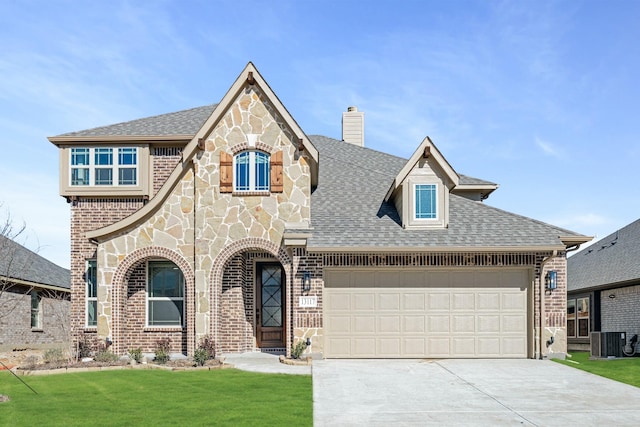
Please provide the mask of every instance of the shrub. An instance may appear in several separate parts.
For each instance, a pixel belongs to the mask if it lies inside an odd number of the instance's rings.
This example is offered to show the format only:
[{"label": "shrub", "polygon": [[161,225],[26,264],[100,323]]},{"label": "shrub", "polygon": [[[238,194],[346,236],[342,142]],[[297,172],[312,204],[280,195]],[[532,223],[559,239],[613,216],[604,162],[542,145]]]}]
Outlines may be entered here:
[{"label": "shrub", "polygon": [[54,348],[46,350],[43,356],[44,358],[44,362],[49,364],[53,364],[61,362],[65,360],[65,358],[63,350],[59,348]]},{"label": "shrub", "polygon": [[205,350],[207,353],[209,359],[214,359],[216,354],[215,347],[215,342],[211,336],[207,335],[200,339],[199,348]]},{"label": "shrub", "polygon": [[300,357],[304,352],[306,348],[306,343],[304,340],[300,339],[292,348],[291,353],[293,359],[299,359]]},{"label": "shrub", "polygon": [[95,337],[90,335],[87,335],[82,332],[77,336],[76,346],[77,354],[77,358],[81,359],[82,358],[92,357],[95,353],[98,347],[97,341]]},{"label": "shrub", "polygon": [[159,363],[164,364],[170,360],[171,338],[164,338],[156,341],[155,356],[155,360]]},{"label": "shrub", "polygon": [[119,359],[118,355],[106,350],[102,350],[97,353],[95,357],[95,361],[105,363],[112,363],[118,361]]},{"label": "shrub", "polygon": [[200,347],[195,350],[194,355],[194,360],[197,366],[204,366],[205,363],[210,359],[207,350],[203,348]]},{"label": "shrub", "polygon": [[137,363],[141,363],[142,359],[142,350],[139,346],[138,348],[128,350],[129,357],[135,361]]},{"label": "shrub", "polygon": [[38,365],[40,361],[40,357],[36,355],[30,355],[25,358],[25,359],[22,365],[22,368],[29,370],[35,368],[37,364]]}]

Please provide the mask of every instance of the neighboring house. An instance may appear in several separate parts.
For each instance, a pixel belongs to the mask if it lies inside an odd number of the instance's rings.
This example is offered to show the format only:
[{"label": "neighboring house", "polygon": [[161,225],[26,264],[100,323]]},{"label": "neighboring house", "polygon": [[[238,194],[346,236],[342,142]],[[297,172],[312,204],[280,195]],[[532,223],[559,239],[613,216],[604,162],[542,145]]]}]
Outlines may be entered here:
[{"label": "neighboring house", "polygon": [[640,219],[639,219],[568,258],[568,294],[567,317],[569,345],[571,349],[582,350],[590,350],[590,336],[592,332],[625,332],[630,337],[635,334],[640,334]]},{"label": "neighboring house", "polygon": [[69,342],[70,275],[69,270],[62,268],[31,251],[7,237],[0,235],[0,351],[30,348],[34,349],[65,345]]},{"label": "neighboring house", "polygon": [[[344,141],[305,134],[250,62],[218,104],[48,138],[60,148],[61,194],[71,203],[72,317],[74,329],[113,341],[112,349],[119,355],[136,346],[152,352],[157,339],[170,337],[173,351],[192,354],[203,336],[214,338],[218,352],[289,351],[299,339],[309,343],[308,354],[330,358],[367,357],[537,357],[566,352],[566,250],[590,239],[585,236],[482,204],[498,185],[460,174],[427,137],[408,160],[363,147],[363,114],[352,107],[343,116]],[[557,290],[544,292],[547,271],[557,272]]]}]

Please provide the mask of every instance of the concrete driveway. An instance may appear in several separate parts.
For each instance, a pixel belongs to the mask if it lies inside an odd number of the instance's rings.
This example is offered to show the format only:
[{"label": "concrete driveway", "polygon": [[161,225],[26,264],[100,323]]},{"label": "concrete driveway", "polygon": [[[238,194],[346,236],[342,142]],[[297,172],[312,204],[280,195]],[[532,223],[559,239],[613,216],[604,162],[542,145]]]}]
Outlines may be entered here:
[{"label": "concrete driveway", "polygon": [[545,426],[640,426],[640,389],[590,374],[549,361],[525,360],[314,360],[313,369],[314,426],[355,426],[458,425],[472,426],[503,425]]}]

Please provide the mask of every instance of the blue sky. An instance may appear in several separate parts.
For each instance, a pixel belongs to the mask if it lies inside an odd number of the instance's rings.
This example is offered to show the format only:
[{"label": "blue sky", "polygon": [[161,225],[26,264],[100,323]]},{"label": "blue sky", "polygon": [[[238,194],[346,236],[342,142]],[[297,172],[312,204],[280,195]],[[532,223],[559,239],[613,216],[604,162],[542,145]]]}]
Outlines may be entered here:
[{"label": "blue sky", "polygon": [[640,212],[640,89],[640,2],[630,1],[276,1],[45,1],[1,2],[0,7],[0,161],[0,213],[28,226],[25,245],[64,267],[69,267],[69,207],[58,193],[58,152],[45,137],[218,102],[248,61],[252,61],[306,133],[341,138],[341,113],[352,104],[365,112],[365,144],[371,148],[408,158],[428,134],[457,172],[499,183],[501,187],[484,203],[600,238],[637,219]]}]

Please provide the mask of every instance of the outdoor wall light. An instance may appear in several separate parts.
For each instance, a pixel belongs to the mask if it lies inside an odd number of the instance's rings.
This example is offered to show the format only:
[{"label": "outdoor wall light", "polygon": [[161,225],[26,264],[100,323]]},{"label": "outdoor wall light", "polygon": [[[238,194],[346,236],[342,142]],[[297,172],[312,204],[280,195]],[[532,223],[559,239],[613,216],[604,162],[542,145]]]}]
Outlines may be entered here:
[{"label": "outdoor wall light", "polygon": [[608,297],[611,299],[615,299],[616,297],[616,295],[612,293],[613,294],[609,294]]},{"label": "outdoor wall light", "polygon": [[545,278],[545,285],[546,289],[552,291],[556,289],[557,287],[557,272],[552,270],[553,271],[548,271]]},{"label": "outdoor wall light", "polygon": [[302,287],[303,292],[307,292],[310,291],[311,287],[311,273],[309,272],[304,272],[303,274]]}]

